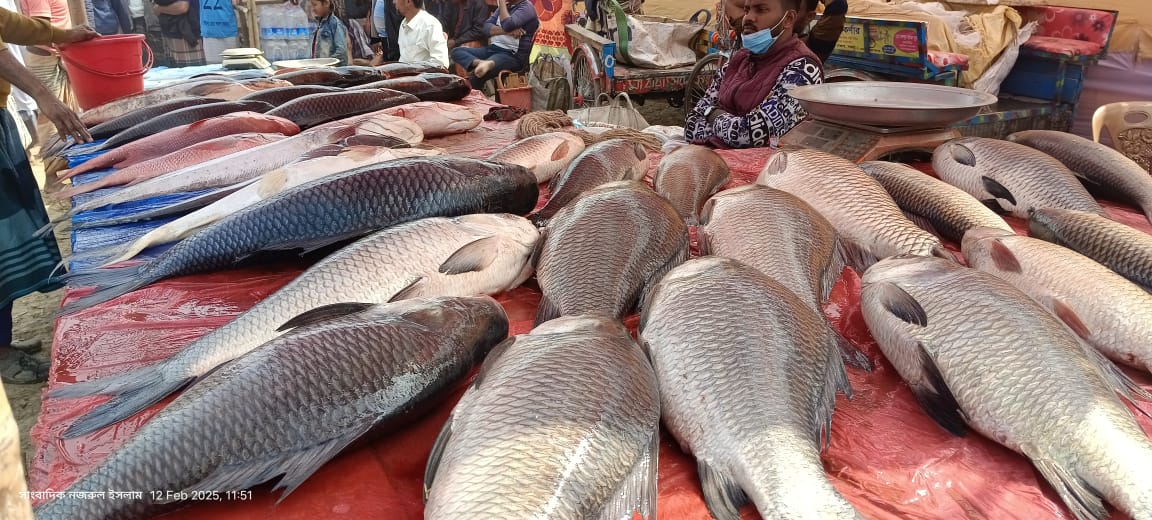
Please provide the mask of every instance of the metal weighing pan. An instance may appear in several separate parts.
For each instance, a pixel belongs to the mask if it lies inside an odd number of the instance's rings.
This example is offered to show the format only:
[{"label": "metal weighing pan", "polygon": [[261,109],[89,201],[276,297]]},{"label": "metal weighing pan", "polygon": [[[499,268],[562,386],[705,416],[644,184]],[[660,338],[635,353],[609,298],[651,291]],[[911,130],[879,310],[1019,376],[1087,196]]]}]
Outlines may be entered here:
[{"label": "metal weighing pan", "polygon": [[891,127],[941,128],[968,119],[978,114],[981,108],[998,102],[996,96],[967,89],[915,83],[868,81],[850,81],[792,87],[789,92],[813,118],[829,121]]}]

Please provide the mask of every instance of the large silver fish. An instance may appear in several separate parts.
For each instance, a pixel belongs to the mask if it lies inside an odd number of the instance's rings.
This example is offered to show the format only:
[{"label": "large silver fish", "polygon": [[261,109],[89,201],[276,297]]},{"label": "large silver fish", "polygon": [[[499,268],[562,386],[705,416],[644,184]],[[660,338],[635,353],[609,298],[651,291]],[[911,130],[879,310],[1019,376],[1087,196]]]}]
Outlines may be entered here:
[{"label": "large silver fish", "polygon": [[1027,219],[1031,210],[1049,207],[1079,210],[1106,216],[1103,210],[1068,168],[1047,154],[1023,145],[1002,140],[974,137],[965,137],[950,141],[937,147],[933,155],[933,168],[940,179],[963,190],[996,211]]},{"label": "large silver fish", "polygon": [[1044,240],[1070,248],[1104,265],[1152,293],[1152,235],[1094,214],[1051,208],[1034,211],[1029,222],[1029,235]]},{"label": "large silver fish", "polygon": [[567,132],[552,132],[528,137],[512,143],[493,153],[487,160],[521,165],[530,170],[536,175],[538,182],[549,182],[585,150],[586,146],[582,139],[575,135]]},{"label": "large silver fish", "polygon": [[819,310],[843,270],[843,260],[838,251],[838,237],[831,224],[811,206],[792,194],[760,185],[752,184],[723,191],[715,195],[705,204],[698,233],[701,254],[728,257],[753,267],[783,284],[815,310]]},{"label": "large silver fish", "polygon": [[833,155],[815,150],[803,149],[776,152],[761,171],[756,183],[791,193],[816,209],[835,227],[842,241],[853,253],[849,263],[862,270],[879,258],[902,254],[929,255],[952,258],[937,238],[909,221],[881,185],[852,162]]},{"label": "large silver fish", "polygon": [[[747,501],[754,503],[763,518],[814,519],[863,519],[829,482],[820,460],[821,445],[830,443],[831,425],[837,390],[852,393],[833,333],[811,304],[756,269],[728,258],[705,257],[688,261],[668,273],[655,288],[640,320],[640,338],[651,358],[661,389],[662,420],[684,450],[695,456],[707,508],[717,520],[740,519],[739,508]],[[748,319],[732,320],[737,315]]]},{"label": "large silver fish", "polygon": [[142,497],[89,500],[66,495],[37,507],[36,517],[45,520],[130,520],[147,518],[174,504],[169,492],[224,500],[228,491],[242,490],[277,479],[286,496],[345,448],[369,432],[391,429],[426,402],[450,388],[508,334],[508,320],[499,304],[491,298],[432,298],[375,306],[350,303],[318,308],[291,321],[295,328],[199,382],[141,427],[129,441],[69,488],[69,492],[142,491]]},{"label": "large silver fish", "polygon": [[1072,171],[1091,193],[1108,199],[1132,203],[1139,207],[1152,223],[1152,176],[1137,163],[1113,148],[1071,133],[1048,130],[1028,130],[1008,135],[1007,140],[1037,149],[1057,159]]},{"label": "large silver fish", "polygon": [[544,225],[562,208],[584,193],[606,183],[627,180],[642,180],[646,174],[649,164],[646,151],[642,145],[622,139],[610,139],[589,146],[569,164],[563,172],[552,178],[549,185],[550,197],[544,206],[531,217],[540,225]]},{"label": "large silver fish", "polygon": [[877,262],[863,277],[862,310],[868,326],[879,345],[925,409],[943,428],[962,435],[968,426],[991,439],[1028,457],[1073,513],[1082,520],[1108,518],[1101,496],[1135,519],[1152,519],[1152,479],[1148,479],[1148,468],[1152,467],[1152,445],[1117,394],[1133,383],[1029,297],[995,276],[939,259],[900,257]]},{"label": "large silver fish", "polygon": [[542,293],[535,324],[539,324],[559,316],[602,313],[621,318],[635,308],[644,295],[665,273],[688,258],[688,227],[667,201],[644,184],[634,181],[621,181],[607,184],[588,192],[558,212],[544,231],[537,266],[537,277]]},{"label": "large silver fish", "polygon": [[560,318],[538,326],[530,334],[517,336],[496,347],[485,361],[474,384],[455,407],[434,446],[425,476],[425,520],[481,520],[582,519],[631,520],[636,511],[645,519],[655,518],[660,406],[656,379],[648,359],[621,323],[606,317],[575,316]]},{"label": "large silver fish", "polygon": [[729,167],[723,158],[710,148],[694,145],[686,145],[678,148],[662,158],[653,177],[653,185],[656,192],[667,198],[690,226],[698,223],[701,209],[707,199],[730,181]]},{"label": "large silver fish", "polygon": [[1013,230],[1000,216],[962,190],[930,176],[905,164],[881,161],[870,161],[859,164],[860,168],[881,184],[909,218],[923,228],[958,244],[967,230],[979,227],[990,227],[1009,231]]},{"label": "large silver fish", "polygon": [[1003,279],[1027,294],[1062,320],[1086,341],[1112,360],[1145,370],[1152,369],[1152,295],[1100,264],[1070,249],[1037,239],[988,228],[978,228],[968,232],[963,241],[963,252],[970,266]]},{"label": "large silver fish", "polygon": [[64,437],[83,435],[130,416],[201,377],[219,365],[243,355],[277,335],[276,328],[294,316],[318,306],[346,302],[378,303],[423,296],[461,296],[498,293],[518,286],[533,273],[529,261],[539,235],[534,226],[523,217],[504,214],[479,214],[450,218],[428,218],[386,229],[353,243],[312,266],[293,281],[221,327],[199,338],[166,360],[132,372],[57,388],[51,395],[55,397],[78,397],[95,394],[116,396],[80,418],[65,431]]}]

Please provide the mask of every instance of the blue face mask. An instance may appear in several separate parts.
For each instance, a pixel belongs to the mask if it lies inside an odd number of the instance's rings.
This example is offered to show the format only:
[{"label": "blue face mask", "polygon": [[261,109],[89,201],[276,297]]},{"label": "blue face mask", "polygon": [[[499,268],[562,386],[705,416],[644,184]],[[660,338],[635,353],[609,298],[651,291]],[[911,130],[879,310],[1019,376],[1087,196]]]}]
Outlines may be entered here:
[{"label": "blue face mask", "polygon": [[788,13],[784,16],[774,27],[764,29],[751,34],[745,34],[741,36],[742,46],[750,51],[753,55],[761,55],[767,52],[778,39],[772,32],[782,24]]}]

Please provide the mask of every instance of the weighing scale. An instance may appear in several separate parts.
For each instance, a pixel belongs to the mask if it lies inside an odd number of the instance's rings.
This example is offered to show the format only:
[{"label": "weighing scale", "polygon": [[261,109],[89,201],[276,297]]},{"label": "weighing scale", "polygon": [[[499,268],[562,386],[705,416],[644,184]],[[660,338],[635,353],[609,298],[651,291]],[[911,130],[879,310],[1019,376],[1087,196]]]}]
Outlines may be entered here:
[{"label": "weighing scale", "polygon": [[867,82],[861,81],[820,84],[796,87],[789,92],[812,117],[780,138],[778,146],[818,149],[857,162],[876,160],[893,152],[915,150],[929,151],[949,140],[960,137],[959,132],[950,126],[977,115],[982,108],[997,102],[996,96],[965,89],[923,84],[892,82]]},{"label": "weighing scale", "polygon": [[271,68],[271,65],[264,56],[262,50],[255,48],[233,48],[221,52],[222,62],[222,67],[231,70],[266,69]]}]

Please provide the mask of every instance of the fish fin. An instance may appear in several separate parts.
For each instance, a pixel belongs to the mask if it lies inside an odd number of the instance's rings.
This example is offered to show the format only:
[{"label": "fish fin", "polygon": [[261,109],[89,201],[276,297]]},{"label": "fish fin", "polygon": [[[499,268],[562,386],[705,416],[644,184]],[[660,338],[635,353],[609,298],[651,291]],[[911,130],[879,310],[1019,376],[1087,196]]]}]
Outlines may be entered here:
[{"label": "fish fin", "polygon": [[993,262],[999,270],[1007,272],[1018,273],[1022,273],[1022,267],[1015,255],[1008,246],[998,239],[991,239],[990,248],[990,255]]},{"label": "fish fin", "polygon": [[698,226],[704,227],[711,221],[714,210],[716,204],[714,196],[708,198],[701,207],[698,219]]},{"label": "fish fin", "polygon": [[896,284],[889,282],[878,283],[880,301],[888,312],[904,322],[926,328],[928,322],[925,310],[913,297]]},{"label": "fish fin", "polygon": [[1092,333],[1076,312],[1060,299],[1052,298],[1052,312],[1075,333],[1081,338],[1087,341],[1092,335]]},{"label": "fish fin", "polygon": [[844,269],[848,264],[845,254],[844,248],[840,245],[841,241],[838,235],[834,242],[832,254],[821,278],[821,283],[819,295],[821,305],[828,300],[835,285],[842,276]]},{"label": "fish fin", "polygon": [[345,147],[339,144],[327,144],[310,150],[301,155],[293,162],[298,163],[313,159],[316,159],[326,157],[334,157],[340,154],[345,148]]},{"label": "fish fin", "polygon": [[697,469],[706,506],[708,510],[716,520],[740,520],[739,509],[748,502],[748,498],[740,486],[736,483],[732,477],[712,468],[706,460],[698,460]]},{"label": "fish fin", "polygon": [[362,420],[338,435],[322,440],[309,446],[287,451],[281,451],[269,457],[221,466],[199,482],[187,487],[182,490],[189,493],[228,489],[247,489],[269,481],[279,476],[281,477],[272,491],[283,490],[276,502],[277,506],[319,469],[374,426],[375,420]]},{"label": "fish fin", "polygon": [[653,431],[646,447],[629,472],[619,484],[610,499],[600,511],[599,520],[610,520],[633,519],[637,511],[643,520],[655,519],[657,511],[657,475],[659,444],[659,425]]},{"label": "fish fin", "polygon": [[837,246],[840,251],[840,256],[843,260],[845,264],[850,266],[858,273],[863,273],[872,265],[876,263],[879,259],[865,247],[861,244],[841,236]]},{"label": "fish fin", "polygon": [[539,260],[543,251],[544,245],[547,235],[547,228],[540,228],[538,231],[538,237],[528,261],[527,265],[531,266],[534,272],[538,264]]},{"label": "fish fin", "polygon": [[95,270],[91,272],[68,278],[78,280],[80,285],[95,285],[98,289],[90,294],[64,304],[56,313],[57,317],[73,313],[113,299],[150,284],[155,281],[154,277],[142,275],[142,269],[150,263],[144,262],[139,264],[122,267]]},{"label": "fish fin", "polygon": [[[168,381],[158,367],[151,366],[112,378],[107,381],[101,380],[92,381],[92,394],[113,394],[113,398],[97,406],[77,419],[61,434],[61,438],[68,439],[88,434],[124,420],[159,402],[171,394],[179,391],[195,382],[196,378],[187,378]],[[61,393],[74,397],[80,397],[85,388],[82,383],[63,388],[69,391]],[[108,385],[103,387],[97,386],[101,383]]]},{"label": "fish fin", "polygon": [[858,368],[867,372],[872,372],[874,367],[867,355],[859,349],[838,331],[834,327],[828,326],[834,338],[842,363],[848,365]]},{"label": "fish fin", "polygon": [[[1152,402],[1152,395],[1128,376],[1114,363],[1105,357],[1103,353],[1086,342],[1077,338],[1082,348],[1091,360],[1094,360],[1102,375],[1115,392],[1134,405],[1136,400],[1147,402]],[[1143,413],[1143,409],[1138,406],[1134,406]]]},{"label": "fish fin", "polygon": [[634,310],[642,310],[648,308],[648,302],[651,301],[652,293],[666,274],[676,267],[687,261],[690,255],[689,244],[689,237],[686,228],[682,238],[682,243],[675,252],[661,267],[649,274],[640,289]]},{"label": "fish fin", "polygon": [[516,341],[516,336],[512,336],[504,340],[491,349],[485,358],[472,384],[472,388],[478,388],[486,377],[491,368],[498,360]]},{"label": "fish fin", "polygon": [[496,260],[501,239],[493,235],[472,241],[455,251],[439,268],[439,273],[453,275],[479,271],[489,266]]},{"label": "fish fin", "polygon": [[999,203],[997,199],[985,199],[978,201],[995,213],[999,215],[1004,215],[1009,212]]},{"label": "fish fin", "polygon": [[437,436],[431,450],[426,463],[423,479],[423,492],[422,497],[423,503],[427,503],[429,498],[430,492],[444,452],[452,435],[452,427],[454,419],[454,414],[450,414]]},{"label": "fish fin", "polygon": [[558,306],[554,304],[548,296],[548,295],[542,292],[533,326],[534,327],[561,316],[561,312]]},{"label": "fish fin", "polygon": [[276,329],[276,332],[282,332],[289,329],[293,329],[364,311],[365,310],[374,306],[374,304],[368,303],[338,303],[321,306],[302,313],[292,318]]},{"label": "fish fin", "polygon": [[922,342],[917,344],[916,351],[920,358],[920,364],[925,381],[909,382],[910,388],[918,402],[924,410],[936,423],[949,432],[957,436],[965,436],[967,429],[963,414],[954,396],[946,384],[928,349]]},{"label": "fish fin", "polygon": [[984,187],[987,192],[997,199],[1001,199],[1006,200],[1013,205],[1017,204],[1016,199],[1008,189],[998,182],[993,179],[982,175],[981,180]]},{"label": "fish fin", "polygon": [[813,432],[814,439],[822,449],[830,448],[832,422],[837,392],[842,390],[848,399],[852,399],[852,391],[844,363],[839,356],[846,353],[841,337],[837,334],[832,334],[836,341],[828,343],[828,360],[825,366],[825,381],[822,398],[817,402],[813,410],[816,428]]},{"label": "fish fin", "polygon": [[974,167],[976,166],[976,157],[974,152],[969,148],[963,144],[952,142],[954,143],[950,143],[949,150],[952,157],[956,162],[967,166]]},{"label": "fish fin", "polygon": [[555,148],[551,156],[551,161],[558,161],[566,157],[569,151],[570,147],[568,141],[562,141],[559,146]]},{"label": "fish fin", "polygon": [[1026,447],[1024,451],[1044,478],[1058,494],[1062,501],[1073,513],[1075,517],[1081,520],[1106,520],[1110,517],[1099,494],[1090,485],[1077,475],[1050,458],[1032,454]]},{"label": "fish fin", "polygon": [[697,224],[697,237],[698,249],[701,256],[707,256],[711,254],[712,248],[712,240],[711,235],[707,227]]},{"label": "fish fin", "polygon": [[368,146],[392,148],[411,148],[412,144],[396,136],[386,135],[359,134],[345,138],[339,142],[346,146],[355,146],[359,145]]},{"label": "fish fin", "polygon": [[903,215],[911,222],[925,231],[937,236],[942,236],[939,230],[928,217],[927,217],[902,209]]},{"label": "fish fin", "polygon": [[418,285],[425,279],[421,277],[418,277],[401,289],[388,300],[389,303],[416,297],[421,289]]}]

